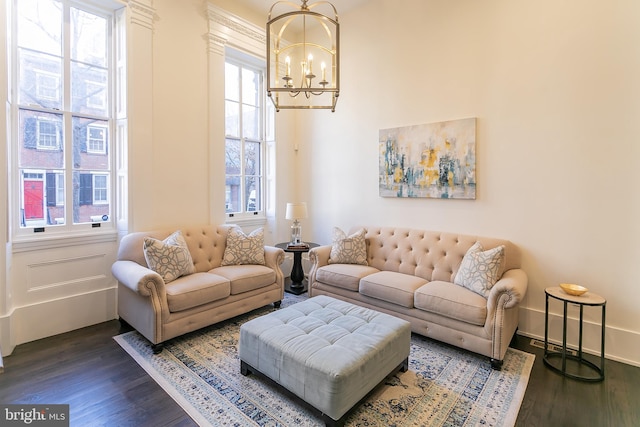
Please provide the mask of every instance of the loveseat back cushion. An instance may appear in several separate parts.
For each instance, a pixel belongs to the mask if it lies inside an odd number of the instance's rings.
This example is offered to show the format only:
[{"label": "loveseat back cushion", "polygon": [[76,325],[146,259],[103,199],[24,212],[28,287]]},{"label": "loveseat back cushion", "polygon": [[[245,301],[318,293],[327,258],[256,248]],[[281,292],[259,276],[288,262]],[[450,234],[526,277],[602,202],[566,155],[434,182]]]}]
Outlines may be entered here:
[{"label": "loveseat back cushion", "polygon": [[210,273],[224,277],[230,281],[230,289],[231,295],[235,295],[261,288],[268,286],[276,282],[276,274],[274,270],[268,267],[260,265],[234,265],[220,267],[210,270]]},{"label": "loveseat back cushion", "polygon": [[353,264],[329,264],[318,269],[316,275],[316,281],[352,291],[358,291],[361,278],[377,272],[380,270],[369,266]]},{"label": "loveseat back cushion", "polygon": [[[420,277],[430,281],[437,280],[449,282],[453,282],[459,267],[466,252],[475,243],[479,241],[486,250],[501,245],[505,245],[505,271],[514,268],[520,268],[520,253],[517,247],[507,240],[452,233],[403,228],[366,226],[367,260],[369,265],[380,270],[393,271]],[[358,229],[363,227],[353,227]]]},{"label": "loveseat back cushion", "polygon": [[485,324],[487,313],[487,300],[483,297],[467,289],[449,282],[439,281],[432,281],[417,289],[414,295],[414,304],[415,308],[423,310],[457,320],[480,326]]},{"label": "loveseat back cushion", "polygon": [[[219,266],[222,260],[225,248],[228,229],[233,226],[227,225],[212,226],[210,225],[182,227],[180,229],[185,240],[193,261],[195,272],[205,272]],[[163,240],[173,233],[177,228],[151,231],[134,232],[124,236],[121,240],[118,251],[117,260],[131,260],[145,267],[149,267],[146,262],[143,249],[143,245],[145,237],[149,237],[160,240]]]},{"label": "loveseat back cushion", "polygon": [[414,294],[415,290],[426,284],[427,280],[414,276],[395,272],[381,271],[364,277],[360,282],[359,292],[364,295],[399,305],[403,307],[410,308],[414,308]]},{"label": "loveseat back cushion", "polygon": [[181,277],[166,285],[167,302],[170,312],[177,312],[185,310],[228,297],[230,294],[231,287],[228,279],[218,275],[206,273],[196,273],[191,275]]}]

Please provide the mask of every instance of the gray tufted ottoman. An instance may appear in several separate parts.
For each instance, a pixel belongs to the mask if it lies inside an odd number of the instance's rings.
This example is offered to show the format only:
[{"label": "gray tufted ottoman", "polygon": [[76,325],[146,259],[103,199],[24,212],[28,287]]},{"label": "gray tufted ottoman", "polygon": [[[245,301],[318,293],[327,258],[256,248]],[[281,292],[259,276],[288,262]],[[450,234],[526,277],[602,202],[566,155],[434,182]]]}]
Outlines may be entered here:
[{"label": "gray tufted ottoman", "polygon": [[259,372],[270,378],[322,412],[326,425],[342,425],[349,410],[364,397],[389,374],[399,368],[403,371],[407,371],[411,334],[409,322],[392,316],[325,296],[317,296],[242,324],[240,331],[239,352],[242,374],[247,375],[251,372]]}]

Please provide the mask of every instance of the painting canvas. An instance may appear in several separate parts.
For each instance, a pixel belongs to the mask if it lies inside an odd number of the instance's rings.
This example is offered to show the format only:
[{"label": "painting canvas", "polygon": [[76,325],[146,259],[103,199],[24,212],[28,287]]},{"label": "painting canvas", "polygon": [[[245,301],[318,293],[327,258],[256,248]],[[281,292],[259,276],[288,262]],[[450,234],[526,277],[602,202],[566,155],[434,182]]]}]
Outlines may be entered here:
[{"label": "painting canvas", "polygon": [[399,197],[462,199],[475,199],[476,189],[476,143],[476,118],[465,119],[379,130],[379,191],[381,197]]}]

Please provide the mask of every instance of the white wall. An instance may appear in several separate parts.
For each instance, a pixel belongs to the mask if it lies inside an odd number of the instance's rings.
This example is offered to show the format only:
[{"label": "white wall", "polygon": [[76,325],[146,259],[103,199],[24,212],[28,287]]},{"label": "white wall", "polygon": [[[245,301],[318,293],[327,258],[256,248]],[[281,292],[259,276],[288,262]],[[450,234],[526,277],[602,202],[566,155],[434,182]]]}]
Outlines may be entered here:
[{"label": "white wall", "polygon": [[[640,125],[640,43],[640,29],[635,22],[640,6],[635,0],[571,0],[565,1],[475,0],[370,0],[364,6],[340,15],[342,51],[342,90],[335,114],[327,111],[279,112],[278,119],[276,222],[268,232],[273,243],[288,239],[288,221],[284,221],[284,204],[296,200],[307,200],[311,217],[303,222],[303,239],[329,244],[332,226],[347,228],[357,224],[397,225],[509,238],[521,247],[530,285],[523,307],[520,332],[534,336],[543,335],[544,288],[566,281],[580,283],[607,298],[607,356],[640,365],[640,312],[634,265],[640,257],[640,201],[637,195]],[[130,114],[131,126],[145,122],[130,141],[130,198],[133,230],[222,219],[210,202],[219,172],[210,168],[213,149],[209,144],[207,6],[204,0],[154,0],[150,53],[133,68],[138,90],[146,81],[150,95],[137,98]],[[461,118],[477,117],[477,200],[382,199],[378,197],[378,129]],[[12,291],[30,257],[23,253],[16,258],[7,257],[8,277],[2,303],[10,305]],[[100,278],[95,286],[103,296],[97,311],[104,319],[113,317],[113,283]],[[587,348],[596,348],[599,317],[587,309]],[[262,26],[256,14],[230,0],[212,1]],[[37,325],[37,305],[26,304],[19,321]],[[67,299],[66,306],[73,307],[74,294],[50,300],[50,308]],[[63,260],[65,252],[76,257],[80,248],[68,248],[51,255]],[[100,276],[113,253],[111,249],[93,275]],[[151,76],[135,74],[151,60]],[[72,314],[87,324],[93,320],[87,313]],[[7,332],[9,323],[0,317],[0,332]],[[5,319],[16,311],[11,305],[5,309]]]},{"label": "white wall", "polygon": [[[640,202],[637,173],[640,168],[640,43],[640,28],[637,24],[640,6],[635,0],[589,1],[460,0],[456,1],[371,0],[363,7],[340,16],[342,52],[342,89],[336,113],[315,112],[300,117],[299,126],[306,130],[301,144],[303,192],[308,195],[313,225],[313,241],[330,244],[331,228],[367,224],[403,226],[509,238],[523,249],[523,266],[529,276],[529,292],[523,303],[520,333],[537,337],[544,336],[544,288],[564,282],[576,282],[607,298],[607,356],[640,365],[640,299],[635,271],[640,255]],[[477,116],[477,200],[394,199],[378,197],[378,133],[380,129]],[[587,349],[599,349],[600,310],[585,308]],[[560,340],[560,319],[554,315],[551,326],[553,339]],[[561,307],[552,304],[551,311],[557,315]]]}]

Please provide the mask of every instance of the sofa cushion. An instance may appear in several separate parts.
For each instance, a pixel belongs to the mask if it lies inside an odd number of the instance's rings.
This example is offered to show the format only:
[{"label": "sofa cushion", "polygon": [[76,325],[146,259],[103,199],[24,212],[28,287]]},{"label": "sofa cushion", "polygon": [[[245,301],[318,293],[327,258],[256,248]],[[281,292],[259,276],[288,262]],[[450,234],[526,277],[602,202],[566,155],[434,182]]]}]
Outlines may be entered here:
[{"label": "sofa cushion", "polygon": [[170,312],[177,312],[191,308],[228,297],[230,294],[230,284],[228,279],[218,275],[206,273],[195,273],[188,276],[181,277],[173,281],[166,286],[167,301]]},{"label": "sofa cushion", "polygon": [[413,308],[414,304],[414,291],[429,282],[422,278],[401,273],[385,271],[381,271],[362,278],[360,282],[359,292],[364,295],[400,305],[407,308]]},{"label": "sofa cushion", "polygon": [[369,266],[349,264],[331,264],[320,268],[316,271],[316,280],[323,283],[342,288],[353,291],[358,291],[361,279],[371,274],[379,272],[379,270]]},{"label": "sofa cushion", "polygon": [[354,264],[367,265],[367,257],[365,235],[365,229],[360,229],[348,237],[340,228],[336,227],[333,230],[332,247],[329,259],[329,264]]},{"label": "sofa cushion", "polygon": [[242,232],[240,228],[234,227],[229,230],[225,249],[221,266],[253,264],[265,265],[264,248],[264,235],[263,228],[259,228],[250,233],[248,236]]},{"label": "sofa cushion", "polygon": [[454,280],[455,284],[462,286],[486,298],[489,294],[490,290],[503,273],[505,257],[505,248],[503,245],[484,251],[483,247],[480,242],[476,242],[466,253],[462,261]]},{"label": "sofa cushion", "polygon": [[276,274],[274,270],[268,267],[259,265],[240,265],[236,266],[227,266],[215,268],[209,272],[224,277],[230,281],[230,290],[232,295],[236,295],[242,293],[268,286],[276,282]]},{"label": "sofa cushion", "polygon": [[180,230],[178,230],[160,242],[157,238],[145,237],[143,243],[143,250],[145,259],[149,268],[162,276],[165,284],[170,282],[183,275],[190,274],[195,271],[194,265],[185,240]]},{"label": "sofa cushion", "polygon": [[487,300],[483,297],[465,288],[449,282],[437,281],[433,281],[417,289],[414,295],[414,304],[415,308],[423,310],[479,326],[483,326],[486,320],[487,312]]}]

